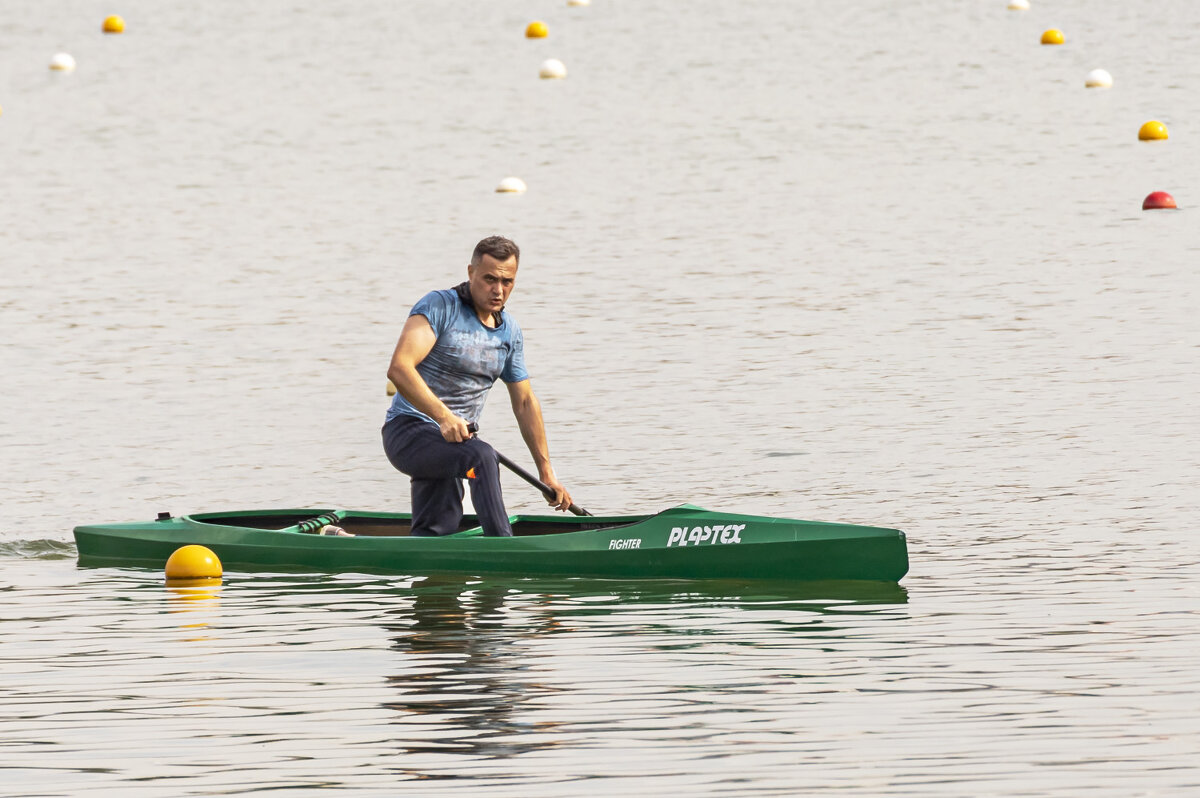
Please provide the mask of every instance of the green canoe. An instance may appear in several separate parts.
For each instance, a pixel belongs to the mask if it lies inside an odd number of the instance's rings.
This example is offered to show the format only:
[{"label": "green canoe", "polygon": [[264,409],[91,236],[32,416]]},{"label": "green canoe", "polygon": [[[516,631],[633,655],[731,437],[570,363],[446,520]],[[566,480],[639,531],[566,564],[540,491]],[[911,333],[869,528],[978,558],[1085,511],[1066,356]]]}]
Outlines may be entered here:
[{"label": "green canoe", "polygon": [[[79,526],[74,529],[80,565],[162,567],[173,551],[186,544],[200,544],[214,551],[227,569],[254,571],[306,570],[310,571],[421,574],[439,573],[547,575],[628,578],[700,578],[899,581],[909,570],[905,534],[894,529],[714,512],[685,504],[651,516],[513,516],[511,538],[484,537],[474,517],[466,515],[460,532],[439,538],[410,536],[409,514],[319,509],[270,510],[198,514],[175,518],[164,513],[154,521]],[[354,536],[318,535],[324,525],[338,526]]]}]

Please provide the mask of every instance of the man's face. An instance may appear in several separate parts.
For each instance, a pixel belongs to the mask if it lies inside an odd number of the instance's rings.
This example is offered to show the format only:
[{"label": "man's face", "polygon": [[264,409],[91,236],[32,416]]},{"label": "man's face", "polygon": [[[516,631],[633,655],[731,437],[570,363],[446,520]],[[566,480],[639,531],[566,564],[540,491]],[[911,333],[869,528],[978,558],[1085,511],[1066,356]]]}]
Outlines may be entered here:
[{"label": "man's face", "polygon": [[514,286],[517,269],[517,258],[511,255],[507,260],[499,261],[489,255],[484,254],[478,264],[469,264],[468,271],[470,293],[477,312],[483,317],[499,311],[505,305]]}]

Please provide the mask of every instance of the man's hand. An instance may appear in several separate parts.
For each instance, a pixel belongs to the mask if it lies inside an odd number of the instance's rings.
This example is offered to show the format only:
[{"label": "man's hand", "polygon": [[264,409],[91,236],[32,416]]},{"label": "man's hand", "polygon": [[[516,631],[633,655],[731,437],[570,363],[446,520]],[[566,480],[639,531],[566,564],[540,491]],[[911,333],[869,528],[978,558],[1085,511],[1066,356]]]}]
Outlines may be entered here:
[{"label": "man's hand", "polygon": [[566,511],[573,502],[569,493],[563,485],[552,476],[548,479],[543,477],[542,481],[556,492],[553,498],[546,496],[549,505],[560,511]]},{"label": "man's hand", "polygon": [[439,422],[440,431],[443,437],[447,442],[456,443],[465,441],[471,437],[471,433],[469,432],[467,422],[463,419],[455,415],[451,415]]}]

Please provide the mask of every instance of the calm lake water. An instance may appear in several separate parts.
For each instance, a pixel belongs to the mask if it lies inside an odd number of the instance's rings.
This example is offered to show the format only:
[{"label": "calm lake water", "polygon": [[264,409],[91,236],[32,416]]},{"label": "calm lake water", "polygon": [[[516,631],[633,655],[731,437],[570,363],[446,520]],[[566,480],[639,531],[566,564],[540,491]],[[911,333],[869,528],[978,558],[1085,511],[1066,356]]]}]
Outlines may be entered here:
[{"label": "calm lake water", "polygon": [[[1030,12],[1006,11],[1004,0],[662,2],[408,2],[356,0],[171,3],[13,0],[0,21],[0,322],[6,391],[0,392],[0,757],[3,795],[302,793],[323,787],[379,795],[565,796],[569,795],[1174,796],[1200,791],[1200,540],[1200,313],[1200,54],[1200,3],[1034,0]],[[381,455],[385,367],[409,306],[425,291],[458,283],[475,240],[498,231],[515,237],[524,252],[514,299],[559,475],[593,512],[652,512],[684,501],[730,511],[896,526],[908,532],[912,571],[900,586],[406,578],[232,573],[214,590],[171,591],[152,570],[76,568],[72,526],[206,510],[312,506],[407,510],[407,485]],[[526,459],[502,389],[484,414],[484,436],[511,456]],[[544,506],[515,478],[505,486],[513,512]],[[1182,210],[1142,213],[1143,196],[1169,190]],[[1152,118],[1169,126],[1168,142],[1137,142],[1137,128]],[[567,64],[567,81],[538,81],[538,64],[553,56]],[[1099,66],[1114,74],[1113,90],[1084,90],[1084,75]],[[520,197],[492,193],[509,174],[530,186]],[[551,36],[530,42],[521,33],[530,20],[545,19]],[[77,58],[71,75],[46,69],[59,50]],[[126,18],[124,36],[99,34],[107,13]],[[1061,48],[1037,44],[1051,26],[1067,34]]]}]

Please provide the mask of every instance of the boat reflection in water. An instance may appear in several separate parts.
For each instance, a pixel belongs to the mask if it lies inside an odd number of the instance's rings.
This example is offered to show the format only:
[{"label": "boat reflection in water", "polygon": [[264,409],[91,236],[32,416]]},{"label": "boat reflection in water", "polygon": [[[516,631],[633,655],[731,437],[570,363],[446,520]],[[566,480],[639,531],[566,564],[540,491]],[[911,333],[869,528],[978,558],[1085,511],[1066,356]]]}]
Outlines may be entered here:
[{"label": "boat reflection in water", "polygon": [[504,759],[577,741],[578,726],[589,718],[588,685],[602,684],[627,657],[652,670],[654,656],[677,657],[680,650],[713,645],[722,648],[800,646],[819,652],[834,639],[850,635],[864,615],[906,619],[907,590],[894,583],[858,582],[795,583],[652,580],[624,583],[613,580],[483,579],[446,576],[414,581],[404,595],[410,601],[391,605],[379,619],[390,636],[403,668],[386,679],[397,695],[382,706],[399,714],[394,721],[405,729],[395,742],[407,757],[397,759],[396,770],[414,778],[456,778],[455,767],[471,761]]}]

